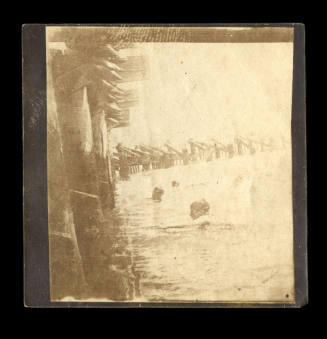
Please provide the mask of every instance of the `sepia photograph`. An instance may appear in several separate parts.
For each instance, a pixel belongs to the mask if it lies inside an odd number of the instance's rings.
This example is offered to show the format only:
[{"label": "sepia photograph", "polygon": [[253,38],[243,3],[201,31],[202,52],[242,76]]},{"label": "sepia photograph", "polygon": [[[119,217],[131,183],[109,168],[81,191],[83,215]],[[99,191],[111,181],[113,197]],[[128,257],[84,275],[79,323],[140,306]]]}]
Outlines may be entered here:
[{"label": "sepia photograph", "polygon": [[294,27],[218,26],[166,27],[119,25],[45,25],[46,82],[46,139],[48,267],[50,302],[125,303],[173,303],[296,304],[293,205],[292,120],[294,48]]}]

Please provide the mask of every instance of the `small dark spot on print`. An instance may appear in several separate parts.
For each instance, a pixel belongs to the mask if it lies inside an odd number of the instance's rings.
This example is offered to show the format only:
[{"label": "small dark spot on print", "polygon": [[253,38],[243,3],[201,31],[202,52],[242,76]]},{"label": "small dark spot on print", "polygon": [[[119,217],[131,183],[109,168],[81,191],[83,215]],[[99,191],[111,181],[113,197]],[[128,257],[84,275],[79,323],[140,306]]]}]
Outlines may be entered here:
[{"label": "small dark spot on print", "polygon": [[241,291],[241,288],[238,288],[238,291]]},{"label": "small dark spot on print", "polygon": [[289,298],[289,296],[290,295],[286,294],[286,298]]}]

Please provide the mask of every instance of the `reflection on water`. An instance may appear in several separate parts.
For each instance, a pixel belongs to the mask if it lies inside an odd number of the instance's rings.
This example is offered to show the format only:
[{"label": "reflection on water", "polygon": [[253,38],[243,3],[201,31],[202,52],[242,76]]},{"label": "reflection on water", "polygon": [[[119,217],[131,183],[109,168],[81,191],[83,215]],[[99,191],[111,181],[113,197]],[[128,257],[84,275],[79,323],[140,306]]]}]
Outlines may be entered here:
[{"label": "reflection on water", "polygon": [[[280,286],[281,280],[290,274],[290,263],[291,253],[281,250],[276,236],[283,226],[285,249],[291,240],[291,232],[285,224],[285,220],[291,224],[288,206],[283,210],[276,197],[276,190],[287,197],[288,181],[275,170],[280,167],[282,156],[277,156],[275,152],[219,160],[164,169],[133,175],[129,181],[117,182],[115,218],[128,242],[128,249],[133,255],[133,271],[138,280],[136,298],[152,301],[159,300],[206,300],[211,301],[224,300],[251,299],[253,286],[262,284],[262,289],[256,290],[256,298],[266,298],[268,292],[273,296],[274,286]],[[191,202],[205,198],[210,204],[209,214],[194,221],[189,215]],[[151,199],[152,190],[156,186],[161,186],[165,191],[161,202],[156,202]],[[273,212],[277,210],[283,224],[277,219],[264,220],[265,212]],[[209,221],[210,225],[201,229],[198,223]],[[181,184],[175,188],[171,184],[174,179]],[[285,284],[285,292],[290,293],[291,285]],[[287,173],[288,169],[282,168],[283,172]],[[268,160],[271,166],[266,167]],[[270,191],[275,193],[269,196]]]}]

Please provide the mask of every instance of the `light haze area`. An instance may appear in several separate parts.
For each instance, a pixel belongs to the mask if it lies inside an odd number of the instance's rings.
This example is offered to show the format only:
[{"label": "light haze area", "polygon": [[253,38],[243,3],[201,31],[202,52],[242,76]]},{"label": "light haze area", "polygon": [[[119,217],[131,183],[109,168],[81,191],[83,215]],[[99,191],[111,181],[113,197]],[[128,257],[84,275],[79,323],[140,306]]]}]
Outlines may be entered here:
[{"label": "light haze area", "polygon": [[175,145],[181,147],[191,138],[205,142],[213,138],[225,143],[233,141],[234,136],[239,135],[256,139],[264,139],[273,138],[275,142],[290,142],[291,103],[293,43],[143,43],[139,43],[133,51],[146,57],[148,65],[146,80],[126,84],[136,88],[139,99],[139,105],[130,109],[130,127],[114,129],[111,138],[113,146],[120,142],[129,147],[141,143],[161,145],[168,140]]}]

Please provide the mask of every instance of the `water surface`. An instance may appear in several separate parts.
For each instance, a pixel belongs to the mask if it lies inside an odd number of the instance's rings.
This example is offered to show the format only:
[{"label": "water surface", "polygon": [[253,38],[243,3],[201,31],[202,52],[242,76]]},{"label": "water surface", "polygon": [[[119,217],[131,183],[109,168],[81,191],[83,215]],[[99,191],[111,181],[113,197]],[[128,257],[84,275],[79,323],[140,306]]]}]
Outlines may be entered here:
[{"label": "water surface", "polygon": [[[291,295],[293,286],[292,273],[292,217],[288,198],[290,194],[289,165],[284,151],[276,151],[213,161],[151,171],[132,175],[129,181],[119,181],[117,185],[115,214],[128,241],[128,247],[133,257],[133,271],[139,279],[138,294],[139,300],[154,301],[160,300],[185,301],[263,300],[268,299],[284,300],[286,294]],[[191,202],[204,198],[210,203],[210,213],[194,221],[189,215]],[[165,191],[161,202],[156,202],[151,199],[152,190],[156,186],[162,187]],[[198,227],[202,221],[209,221],[210,225],[204,228]],[[173,179],[181,184],[177,187],[171,187]]]}]

